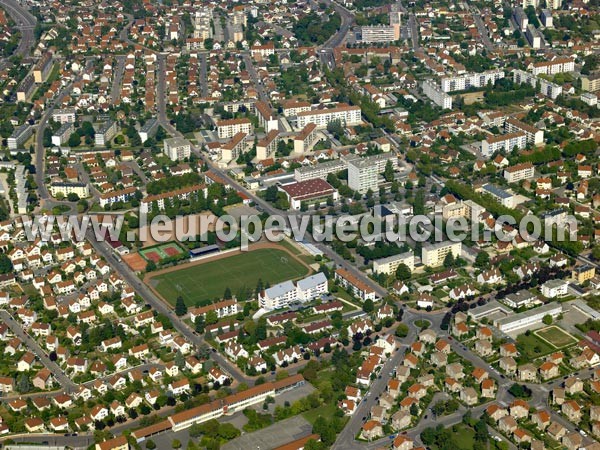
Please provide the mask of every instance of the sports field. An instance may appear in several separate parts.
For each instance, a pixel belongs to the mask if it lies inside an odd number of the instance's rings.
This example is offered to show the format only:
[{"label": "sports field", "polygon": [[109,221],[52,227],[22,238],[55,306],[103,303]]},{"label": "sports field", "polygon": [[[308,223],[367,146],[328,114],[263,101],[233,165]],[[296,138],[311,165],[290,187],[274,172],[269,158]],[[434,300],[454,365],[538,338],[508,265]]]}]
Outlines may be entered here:
[{"label": "sports field", "polygon": [[262,248],[243,253],[240,253],[184,268],[179,267],[175,270],[160,274],[149,278],[149,282],[160,295],[171,304],[175,304],[176,299],[180,294],[189,306],[195,305],[197,301],[204,301],[222,297],[225,290],[228,286],[234,296],[243,289],[255,289],[259,279],[271,285],[287,280],[300,278],[307,275],[310,269],[285,251],[277,248]]},{"label": "sports field", "polygon": [[535,334],[542,339],[546,341],[552,345],[557,348],[562,348],[569,345],[575,344],[577,340],[557,326],[551,326],[535,331]]},{"label": "sports field", "polygon": [[139,251],[141,256],[148,261],[152,261],[158,263],[163,259],[170,257],[177,256],[185,251],[177,244],[172,242],[168,242],[170,243],[161,244],[143,249]]}]

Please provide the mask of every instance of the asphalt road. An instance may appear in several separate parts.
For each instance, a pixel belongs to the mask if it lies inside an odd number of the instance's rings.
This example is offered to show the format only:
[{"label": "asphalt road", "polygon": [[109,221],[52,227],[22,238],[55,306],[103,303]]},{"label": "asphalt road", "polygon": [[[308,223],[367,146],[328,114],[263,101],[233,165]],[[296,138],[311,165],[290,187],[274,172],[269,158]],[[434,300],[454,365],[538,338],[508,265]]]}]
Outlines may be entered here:
[{"label": "asphalt road", "polygon": [[38,359],[44,366],[50,370],[55,378],[67,393],[71,393],[76,391],[78,387],[76,383],[73,382],[69,376],[67,376],[57,364],[49,359],[46,352],[41,347],[23,328],[20,322],[17,322],[7,310],[0,310],[0,316],[4,322],[8,325],[14,335],[20,339]]},{"label": "asphalt road", "polygon": [[[14,54],[24,57],[28,56],[35,43],[34,34],[34,29],[37,23],[37,19],[25,8],[17,1],[13,0],[0,0],[0,4],[15,22],[16,23],[16,27],[21,33],[21,39],[16,49]],[[3,60],[0,64],[0,69],[5,69],[10,64],[7,60]]]}]

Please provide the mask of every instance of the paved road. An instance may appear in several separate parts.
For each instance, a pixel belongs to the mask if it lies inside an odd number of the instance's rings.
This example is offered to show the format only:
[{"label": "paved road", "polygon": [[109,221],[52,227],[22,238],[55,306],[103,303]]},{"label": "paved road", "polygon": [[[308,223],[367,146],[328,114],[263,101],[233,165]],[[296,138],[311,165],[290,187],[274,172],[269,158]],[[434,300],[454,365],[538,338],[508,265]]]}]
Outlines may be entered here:
[{"label": "paved road", "polygon": [[[16,55],[27,57],[30,53],[35,42],[34,35],[34,29],[37,23],[37,19],[25,8],[16,0],[0,0],[0,4],[6,11],[16,24],[16,28],[21,32],[21,39],[14,53]],[[0,71],[11,65],[8,60],[3,60],[0,64]]]},{"label": "paved road", "polygon": [[76,391],[78,387],[62,370],[57,364],[49,359],[46,353],[41,347],[22,327],[21,323],[17,322],[7,310],[0,310],[0,316],[9,327],[15,336],[19,338],[36,356],[44,366],[50,370],[55,378],[67,393],[71,393]]},{"label": "paved road", "polygon": [[409,17],[409,27],[411,35],[412,45],[414,51],[417,51],[421,49],[419,42],[419,29],[418,22],[414,13],[411,13]]},{"label": "paved road", "polygon": [[495,48],[489,36],[488,31],[481,17],[481,14],[479,10],[476,6],[471,6],[472,13],[475,23],[480,35],[481,35],[482,41],[484,45],[488,51],[494,51]]},{"label": "paved road", "polygon": [[113,105],[117,104],[117,103],[120,98],[120,92],[122,80],[123,78],[126,59],[126,55],[117,55],[116,58],[116,66],[113,72],[113,80],[110,93],[111,101]]},{"label": "paved road", "polygon": [[158,121],[168,134],[174,137],[183,137],[183,135],[178,131],[175,128],[170,122],[166,113],[166,55],[162,54],[157,54],[157,80],[156,91],[157,113]]},{"label": "paved road", "polygon": [[244,52],[243,57],[246,69],[248,72],[253,83],[259,94],[259,99],[264,102],[270,105],[270,99],[265,89],[264,85],[259,77],[257,72],[255,68],[251,57],[248,52]]},{"label": "paved road", "polygon": [[323,45],[320,51],[320,56],[322,65],[332,68],[335,66],[335,60],[333,56],[333,49],[341,45],[345,39],[355,19],[355,17],[353,13],[335,1],[328,0],[323,2],[333,7],[336,12],[340,15],[341,19],[340,29]]},{"label": "paved road", "polygon": [[201,53],[200,56],[200,74],[199,72],[200,82],[201,96],[204,98],[208,97],[209,93],[207,75],[208,75],[207,62],[207,53]]}]

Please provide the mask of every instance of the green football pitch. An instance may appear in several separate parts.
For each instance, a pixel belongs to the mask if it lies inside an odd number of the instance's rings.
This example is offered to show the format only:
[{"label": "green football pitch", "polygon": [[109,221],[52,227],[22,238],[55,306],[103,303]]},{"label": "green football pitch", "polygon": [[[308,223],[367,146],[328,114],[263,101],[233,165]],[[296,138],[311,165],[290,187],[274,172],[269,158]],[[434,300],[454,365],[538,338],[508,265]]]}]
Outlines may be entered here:
[{"label": "green football pitch", "polygon": [[272,285],[280,282],[305,276],[309,273],[309,268],[291,256],[285,251],[273,248],[263,248],[200,264],[158,275],[150,278],[150,283],[165,300],[174,305],[177,297],[181,295],[188,306],[194,306],[198,302],[205,303],[216,298],[221,298],[226,288],[229,287],[233,295],[245,289],[254,290],[260,278],[263,282]]}]

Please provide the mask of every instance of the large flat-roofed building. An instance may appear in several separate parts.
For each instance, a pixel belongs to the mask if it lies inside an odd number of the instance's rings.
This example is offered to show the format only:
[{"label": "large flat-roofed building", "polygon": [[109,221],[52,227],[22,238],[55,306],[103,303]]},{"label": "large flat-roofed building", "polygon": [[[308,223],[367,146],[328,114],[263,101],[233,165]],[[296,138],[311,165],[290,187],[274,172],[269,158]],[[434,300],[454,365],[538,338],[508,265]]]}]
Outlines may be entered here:
[{"label": "large flat-roofed building", "polygon": [[[531,71],[534,75],[538,75],[542,74],[547,75],[554,75],[559,73],[572,72],[575,70],[575,62],[573,58],[567,57],[556,57],[549,61],[543,61],[531,64]],[[548,10],[543,10],[542,15],[543,13]],[[550,14],[550,18],[552,17]]]},{"label": "large flat-roofed building", "polygon": [[243,118],[239,119],[218,120],[216,123],[218,134],[219,139],[227,139],[233,137],[236,133],[242,132],[247,134],[251,134],[253,130],[252,122],[248,119]]},{"label": "large flat-roofed building", "polygon": [[378,178],[379,174],[377,170],[377,167],[366,159],[360,159],[350,161],[348,164],[348,187],[362,194],[364,194],[369,191],[376,192],[378,185]]},{"label": "large flat-roofed building", "polygon": [[332,108],[300,112],[296,117],[296,125],[298,129],[302,129],[311,123],[315,124],[317,128],[326,128],[329,123],[338,120],[341,122],[342,126],[349,126],[358,125],[362,123],[360,106],[340,105],[339,106]]},{"label": "large flat-roofed building", "polygon": [[445,241],[432,244],[423,244],[421,258],[423,265],[431,267],[437,267],[443,265],[447,255],[451,253],[455,258],[460,257],[462,248],[461,242]]},{"label": "large flat-roofed building", "polygon": [[138,133],[142,144],[150,138],[155,136],[159,126],[157,118],[148,119],[140,129]]},{"label": "large flat-roofed building", "polygon": [[590,92],[594,92],[600,90],[600,72],[596,72],[596,73],[588,75],[583,75],[581,78],[582,90]]},{"label": "large flat-roofed building", "polygon": [[499,135],[492,135],[481,142],[481,152],[483,157],[491,157],[497,151],[510,152],[516,147],[519,149],[524,149],[527,144],[527,137],[525,133],[521,131]]},{"label": "large flat-roofed building", "polygon": [[[238,158],[244,151],[246,147],[246,143],[247,133],[239,132],[234,135],[229,141],[221,146],[221,160],[227,163]],[[258,146],[257,149],[258,152]]]},{"label": "large flat-roofed building", "polygon": [[373,272],[378,274],[383,273],[387,275],[391,275],[395,273],[397,269],[400,264],[405,264],[412,272],[415,268],[414,261],[414,254],[410,252],[399,254],[388,257],[379,259],[373,261]]},{"label": "large flat-roofed building", "polygon": [[[253,405],[264,403],[267,397],[273,397],[281,393],[292,389],[305,383],[304,378],[299,373],[279,381],[269,382],[265,383],[211,402],[206,404],[171,415],[168,418],[172,430],[176,432],[190,427],[195,424],[202,423],[212,419],[216,419],[224,415],[229,415],[247,408]],[[139,441],[146,439],[141,429],[131,433]]]},{"label": "large flat-roofed building", "polygon": [[60,146],[67,142],[69,138],[74,131],[74,124],[70,122],[64,122],[61,126],[57,131],[52,134],[51,140],[52,144],[56,146]]},{"label": "large flat-roofed building", "polygon": [[35,82],[39,84],[44,82],[47,78],[51,71],[53,66],[53,55],[49,52],[45,52],[42,56],[38,62],[35,65],[33,69],[33,74]]},{"label": "large flat-roofed building", "polygon": [[440,81],[442,91],[447,92],[460,91],[472,88],[481,88],[486,87],[490,82],[493,86],[497,80],[504,78],[505,74],[503,70],[491,70],[480,73],[469,73],[460,75],[443,77]]},{"label": "large flat-roofed building", "polygon": [[504,177],[508,183],[515,183],[524,180],[530,179],[534,177],[535,173],[533,164],[530,161],[525,163],[517,164],[513,166],[508,167],[504,169]]},{"label": "large flat-roofed building", "polygon": [[311,103],[302,101],[289,100],[283,102],[282,106],[283,112],[284,117],[293,117],[298,115],[299,113],[309,111],[311,110]]},{"label": "large flat-roofed building", "polygon": [[294,138],[294,153],[301,154],[309,150],[315,142],[317,137],[316,125],[313,123],[308,123]]},{"label": "large flat-roofed building", "polygon": [[555,318],[562,313],[562,305],[559,303],[548,303],[537,308],[531,309],[523,312],[510,315],[509,316],[494,320],[494,326],[503,332],[509,332],[538,324],[542,322],[543,318],[548,315]]},{"label": "large flat-roofed building", "polygon": [[297,210],[301,208],[302,203],[309,204],[319,204],[326,202],[330,196],[335,202],[338,198],[338,191],[323,179],[312,179],[306,181],[289,183],[279,186],[280,190],[285,193],[289,201],[290,209]]},{"label": "large flat-roofed building", "polygon": [[515,309],[529,306],[538,300],[538,297],[534,294],[524,289],[507,295],[502,299],[500,301],[510,307]]},{"label": "large flat-roofed building", "polygon": [[173,138],[165,139],[163,143],[163,153],[167,156],[173,161],[177,161],[182,160],[189,157],[191,153],[191,143],[186,139],[177,137]]},{"label": "large flat-roofed building", "polygon": [[525,133],[526,143],[538,146],[544,144],[544,131],[514,118],[507,118],[504,125],[506,133],[516,133],[521,132]]},{"label": "large flat-roofed building", "polygon": [[526,83],[537,89],[539,84],[539,92],[543,95],[555,100],[562,92],[562,86],[547,80],[532,73],[524,71],[516,68],[513,72],[513,80],[515,83],[522,84]]},{"label": "large flat-roofed building", "polygon": [[399,28],[389,25],[368,25],[360,27],[361,40],[360,38],[360,42],[371,43],[383,43],[396,41],[400,38],[399,33]]},{"label": "large flat-roofed building", "polygon": [[297,301],[303,302],[307,302],[319,297],[327,293],[328,289],[327,279],[323,273],[321,272],[298,281],[296,284],[289,280],[278,284],[264,290],[259,296],[259,307],[269,310],[284,308]]},{"label": "large flat-roofed building", "polygon": [[376,292],[364,282],[356,277],[346,269],[341,268],[336,270],[335,275],[335,280],[339,282],[343,287],[351,292],[351,294],[363,301],[369,299],[373,301],[376,299]]},{"label": "large flat-roofed building", "polygon": [[294,172],[294,179],[299,182],[301,181],[305,181],[319,178],[326,179],[330,173],[336,173],[346,169],[347,165],[345,161],[339,159],[318,163],[313,166],[307,166],[296,168]]},{"label": "large flat-roofed building", "polygon": [[269,158],[276,153],[277,148],[279,141],[279,134],[278,130],[272,130],[262,139],[257,143],[256,151],[257,159],[260,161]]},{"label": "large flat-roofed building", "polygon": [[529,23],[529,20],[527,15],[522,7],[519,6],[514,8],[513,15],[514,21],[522,32],[525,32],[527,27]]},{"label": "large flat-roofed building", "polygon": [[443,109],[452,109],[452,104],[453,102],[452,97],[445,92],[432,80],[424,80],[422,83],[422,88],[425,95],[435,104]]},{"label": "large flat-roofed building", "polygon": [[500,188],[500,187],[490,184],[486,184],[481,187],[482,193],[489,195],[495,200],[499,203],[508,208],[513,208],[515,200],[514,198],[514,194]]},{"label": "large flat-roofed building", "polygon": [[105,122],[99,125],[96,130],[95,137],[95,146],[104,146],[116,135],[118,128],[117,123],[111,119],[110,119]]},{"label": "large flat-roofed building", "polygon": [[265,102],[259,101],[255,103],[255,109],[258,120],[259,126],[261,127],[268,133],[274,130],[278,130],[278,120],[269,106]]},{"label": "large flat-roofed building", "polygon": [[29,138],[33,133],[32,127],[28,124],[23,124],[18,127],[14,129],[11,135],[7,140],[7,143],[9,150],[16,150],[21,147]]},{"label": "large flat-roofed building", "polygon": [[526,30],[525,34],[528,42],[533,49],[537,49],[541,48],[543,41],[541,33],[531,24],[528,24]]},{"label": "large flat-roofed building", "polygon": [[56,122],[58,122],[62,124],[67,123],[74,123],[76,120],[76,112],[75,108],[65,108],[63,109],[58,109],[53,111],[52,115],[52,119]]},{"label": "large flat-roofed building", "polygon": [[21,82],[18,87],[16,96],[18,102],[23,102],[27,101],[33,92],[35,87],[35,83],[34,78],[32,74],[28,74]]},{"label": "large flat-roofed building", "polygon": [[53,182],[50,186],[50,192],[53,197],[55,197],[59,194],[61,194],[65,197],[72,193],[73,193],[79,196],[79,198],[85,198],[89,197],[89,187],[87,183],[77,182]]},{"label": "large flat-roofed building", "polygon": [[584,264],[575,267],[572,271],[572,278],[580,284],[585,282],[595,277],[595,267],[590,264]]}]

